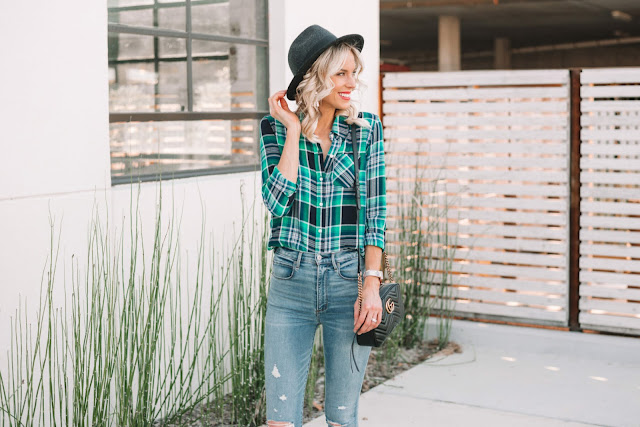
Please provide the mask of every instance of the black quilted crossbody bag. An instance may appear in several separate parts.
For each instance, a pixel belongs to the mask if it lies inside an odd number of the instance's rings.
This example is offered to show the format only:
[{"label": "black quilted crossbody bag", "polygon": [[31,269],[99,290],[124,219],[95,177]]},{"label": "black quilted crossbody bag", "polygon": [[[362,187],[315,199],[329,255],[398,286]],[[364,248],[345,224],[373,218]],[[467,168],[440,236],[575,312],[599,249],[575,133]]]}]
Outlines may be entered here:
[{"label": "black quilted crossbody bag", "polygon": [[[386,253],[383,251],[384,264],[386,269],[388,282],[381,283],[379,291],[382,304],[382,319],[379,325],[374,329],[363,334],[357,335],[357,341],[359,345],[377,347],[381,346],[386,338],[404,317],[404,308],[401,291],[399,284],[394,281],[387,257]],[[356,218],[357,230],[356,247],[359,248],[359,221],[360,207],[359,164],[358,143],[356,139],[356,127],[353,123],[351,127],[353,152],[354,156],[356,204],[357,211]],[[360,310],[362,303],[362,274],[361,257],[358,255],[358,298]]]}]

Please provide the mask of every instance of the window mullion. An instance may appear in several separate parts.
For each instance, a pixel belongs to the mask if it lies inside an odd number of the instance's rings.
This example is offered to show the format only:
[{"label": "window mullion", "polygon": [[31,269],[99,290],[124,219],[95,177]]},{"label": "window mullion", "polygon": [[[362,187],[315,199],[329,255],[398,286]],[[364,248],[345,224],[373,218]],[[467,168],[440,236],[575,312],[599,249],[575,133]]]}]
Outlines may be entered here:
[{"label": "window mullion", "polygon": [[[153,38],[153,54],[154,72],[156,76],[160,76],[159,63],[159,39],[156,35]],[[160,93],[159,80],[154,86],[154,98],[153,105],[157,112],[158,110],[158,101]],[[154,7],[153,12],[153,25],[155,28],[159,27],[159,21],[158,14],[159,12],[158,7]],[[158,6],[158,0],[154,0],[154,6]]]},{"label": "window mullion", "polygon": [[193,110],[193,88],[192,65],[192,15],[191,0],[186,0],[186,27],[187,37],[186,42],[187,64],[187,68],[186,72],[187,76],[187,101],[188,107],[187,111],[192,112]]}]

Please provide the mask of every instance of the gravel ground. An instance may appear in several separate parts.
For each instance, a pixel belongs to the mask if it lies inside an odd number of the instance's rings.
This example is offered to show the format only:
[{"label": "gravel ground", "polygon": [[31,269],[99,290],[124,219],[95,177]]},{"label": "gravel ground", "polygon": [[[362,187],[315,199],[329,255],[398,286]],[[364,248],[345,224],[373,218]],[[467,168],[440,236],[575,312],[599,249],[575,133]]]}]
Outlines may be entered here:
[{"label": "gravel ground", "polygon": [[[390,364],[382,360],[382,349],[373,348],[368,362],[362,388],[363,393],[387,380],[434,356],[444,356],[461,352],[460,345],[450,341],[442,350],[437,351],[438,346],[437,339],[429,342],[424,342],[413,349],[400,349],[396,364]],[[171,427],[183,426],[194,427],[238,427],[237,423],[232,425],[227,417],[231,412],[231,399],[224,401],[224,413],[226,419],[220,420],[203,413],[207,411],[206,405],[201,405],[185,416],[180,424],[170,424]],[[320,366],[315,389],[313,406],[311,410],[305,406],[304,411],[304,423],[323,415],[324,393],[324,367]],[[153,425],[161,425],[159,422]]]},{"label": "gravel ground", "polygon": [[[428,342],[424,342],[420,345],[412,349],[401,349],[397,358],[398,362],[394,364],[390,364],[382,360],[382,350],[374,347],[371,352],[365,373],[365,377],[363,381],[362,392],[365,392],[387,380],[434,356],[444,356],[461,352],[460,346],[454,342],[450,342],[441,350],[437,352],[438,344],[436,339]],[[324,400],[324,368],[320,367],[318,378],[316,385],[314,403],[311,412],[306,406],[304,410],[304,423],[312,420],[320,416],[324,416],[323,408]]]}]

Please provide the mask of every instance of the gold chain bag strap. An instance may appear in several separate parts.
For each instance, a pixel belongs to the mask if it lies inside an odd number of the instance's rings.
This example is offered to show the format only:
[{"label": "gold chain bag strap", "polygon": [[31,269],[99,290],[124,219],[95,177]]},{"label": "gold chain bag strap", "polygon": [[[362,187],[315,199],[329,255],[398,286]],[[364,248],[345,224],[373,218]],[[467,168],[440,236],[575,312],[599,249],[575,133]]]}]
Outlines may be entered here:
[{"label": "gold chain bag strap", "polygon": [[[379,291],[382,304],[382,318],[380,324],[374,329],[363,334],[357,335],[357,341],[359,345],[377,347],[381,346],[386,338],[404,317],[404,308],[400,286],[394,279],[392,274],[387,256],[384,250],[383,255],[388,282],[381,282]],[[359,310],[362,310],[362,289],[363,283],[360,252],[359,247],[359,217],[361,205],[360,197],[359,174],[359,151],[358,147],[359,143],[356,137],[356,124],[351,124],[351,131],[354,160],[355,179],[356,205],[357,212],[356,217],[356,246],[358,249],[358,294]],[[353,342],[352,345],[352,354],[354,363],[356,358],[353,355]]]}]

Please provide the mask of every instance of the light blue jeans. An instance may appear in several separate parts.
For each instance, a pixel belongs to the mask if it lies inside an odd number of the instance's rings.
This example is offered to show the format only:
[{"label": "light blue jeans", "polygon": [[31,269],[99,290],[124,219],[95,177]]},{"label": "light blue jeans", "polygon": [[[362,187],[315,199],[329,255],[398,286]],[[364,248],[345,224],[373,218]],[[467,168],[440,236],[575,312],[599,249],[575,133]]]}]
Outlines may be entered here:
[{"label": "light blue jeans", "polygon": [[358,253],[355,249],[329,253],[300,252],[286,248],[279,247],[274,250],[270,287],[268,293],[265,332],[266,415],[267,421],[281,421],[275,425],[283,426],[287,422],[293,423],[295,427],[302,426],[303,414],[303,401],[316,328],[321,324],[325,364],[325,415],[328,426],[358,426],[358,404],[366,366],[370,355],[371,347],[354,344],[354,304],[358,296],[357,281]]}]

